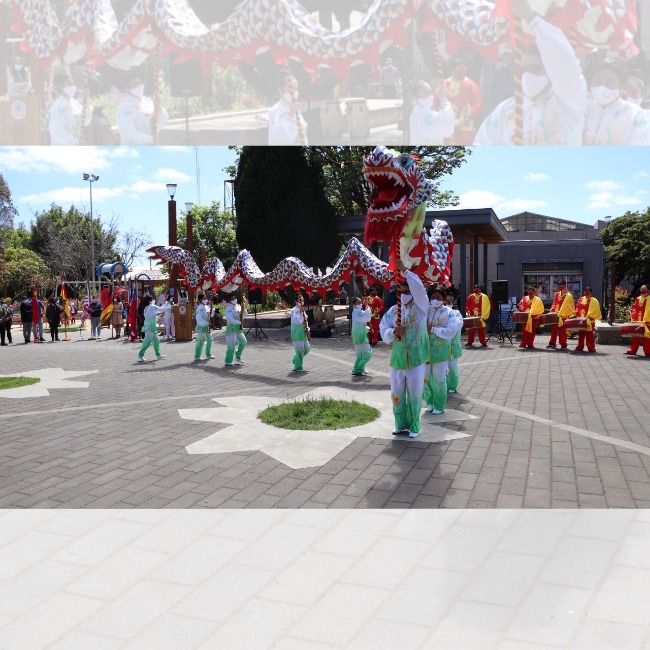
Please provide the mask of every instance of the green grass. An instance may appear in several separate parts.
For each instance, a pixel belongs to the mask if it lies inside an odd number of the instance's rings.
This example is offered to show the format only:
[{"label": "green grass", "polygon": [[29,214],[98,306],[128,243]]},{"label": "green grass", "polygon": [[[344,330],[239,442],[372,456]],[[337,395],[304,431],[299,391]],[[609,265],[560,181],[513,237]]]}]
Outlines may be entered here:
[{"label": "green grass", "polygon": [[0,377],[0,390],[8,389],[30,385],[40,382],[39,378],[24,377]]},{"label": "green grass", "polygon": [[347,428],[362,425],[374,420],[380,415],[379,410],[356,401],[346,401],[327,398],[298,400],[269,407],[258,414],[258,418],[265,423],[276,427],[297,430],[327,430]]}]

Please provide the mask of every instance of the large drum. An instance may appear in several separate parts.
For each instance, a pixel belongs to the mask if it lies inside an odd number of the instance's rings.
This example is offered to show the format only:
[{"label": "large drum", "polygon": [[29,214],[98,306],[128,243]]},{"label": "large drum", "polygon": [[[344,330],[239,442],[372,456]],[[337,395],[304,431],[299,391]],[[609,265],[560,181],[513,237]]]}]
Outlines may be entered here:
[{"label": "large drum", "polygon": [[334,324],[335,320],[335,312],[333,306],[329,305],[325,305],[327,306],[323,306],[323,311],[325,320],[329,325]]},{"label": "large drum", "polygon": [[481,317],[465,317],[463,319],[464,329],[475,329],[481,327]]},{"label": "large drum", "polygon": [[557,312],[551,312],[540,315],[539,320],[539,325],[557,325],[559,322],[559,317]]},{"label": "large drum", "polygon": [[644,337],[645,328],[643,323],[629,323],[621,325],[620,335],[627,338],[640,337]]},{"label": "large drum", "polygon": [[567,319],[563,322],[565,326],[568,331],[587,331],[587,318],[583,318],[574,317],[574,318]]},{"label": "large drum", "polygon": [[350,98],[345,100],[346,106],[346,115],[347,129],[350,135],[351,140],[368,138],[370,130],[370,122],[367,102],[365,98]]},{"label": "large drum", "polygon": [[339,101],[327,101],[320,106],[320,118],[323,135],[324,138],[329,139],[339,140],[341,136],[343,128],[343,112]]},{"label": "large drum", "polygon": [[317,324],[318,323],[322,322],[324,320],[324,316],[323,309],[320,305],[316,305],[313,310],[314,320]]},{"label": "large drum", "polygon": [[529,315],[531,315],[527,312],[515,311],[514,313],[513,311],[512,319],[514,323],[521,323],[519,324],[527,323]]}]

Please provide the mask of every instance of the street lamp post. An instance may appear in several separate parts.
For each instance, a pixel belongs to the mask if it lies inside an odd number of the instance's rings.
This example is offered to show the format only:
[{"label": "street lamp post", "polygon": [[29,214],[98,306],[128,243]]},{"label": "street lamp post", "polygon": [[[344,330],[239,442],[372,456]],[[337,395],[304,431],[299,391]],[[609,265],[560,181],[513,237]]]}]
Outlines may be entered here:
[{"label": "street lamp post", "polygon": [[6,243],[4,239],[0,238],[0,251],[2,258],[2,298],[5,299],[7,298],[7,293],[6,270]]},{"label": "street lamp post", "polygon": [[[193,253],[193,220],[192,211],[194,204],[188,201],[189,202],[185,202],[186,216],[186,231],[187,249],[191,256]],[[194,300],[193,291],[191,287],[188,287],[188,296],[191,304]]]},{"label": "street lamp post", "polygon": [[[170,183],[166,185],[169,197],[168,204],[168,222],[169,246],[177,246],[177,217],[175,196],[177,187],[176,183]],[[175,300],[178,300],[177,285],[177,272],[176,265],[172,263],[170,267],[169,276],[169,288],[175,296]]]},{"label": "street lamp post", "polygon": [[83,173],[83,180],[89,182],[90,194],[90,224],[91,246],[91,274],[93,289],[95,291],[94,285],[96,277],[95,255],[94,234],[93,215],[92,192],[92,183],[99,180],[99,176],[93,174]]}]

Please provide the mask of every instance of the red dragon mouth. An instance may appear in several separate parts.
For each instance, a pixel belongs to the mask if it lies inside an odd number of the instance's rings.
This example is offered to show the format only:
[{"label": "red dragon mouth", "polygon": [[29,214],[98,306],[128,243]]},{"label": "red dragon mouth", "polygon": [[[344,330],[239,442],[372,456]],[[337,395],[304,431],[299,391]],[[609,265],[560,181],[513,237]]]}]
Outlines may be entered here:
[{"label": "red dragon mouth", "polygon": [[364,175],[370,186],[370,204],[367,215],[370,220],[391,220],[403,215],[408,208],[409,200],[413,192],[414,188],[400,169],[393,167],[364,168]]}]

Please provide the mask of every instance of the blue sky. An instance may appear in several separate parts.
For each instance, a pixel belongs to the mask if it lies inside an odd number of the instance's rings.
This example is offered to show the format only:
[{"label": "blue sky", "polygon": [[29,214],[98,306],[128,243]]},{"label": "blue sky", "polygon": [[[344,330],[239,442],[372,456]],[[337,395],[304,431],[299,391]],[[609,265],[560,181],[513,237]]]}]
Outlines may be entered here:
[{"label": "blue sky", "polygon": [[[444,183],[444,188],[453,189],[461,199],[460,208],[492,207],[500,218],[525,210],[592,224],[608,215],[615,217],[629,210],[644,210],[650,203],[650,152],[644,147],[476,147],[466,164]],[[9,186],[19,214],[18,222],[30,223],[35,212],[45,209],[54,201],[67,208],[71,202],[87,210],[89,204],[89,186],[82,179],[82,172],[98,174],[101,179],[93,184],[93,212],[107,222],[113,215],[123,230],[145,230],[155,243],[165,243],[167,239],[167,182],[176,182],[178,186],[176,198],[180,213],[186,201],[199,202],[196,178],[196,149],[192,147],[39,147],[29,148],[0,148],[0,170]],[[223,182],[227,177],[222,168],[234,161],[234,153],[224,147],[198,147],[201,203],[208,204],[215,200],[223,202]],[[265,203],[260,196],[260,209]]]}]

